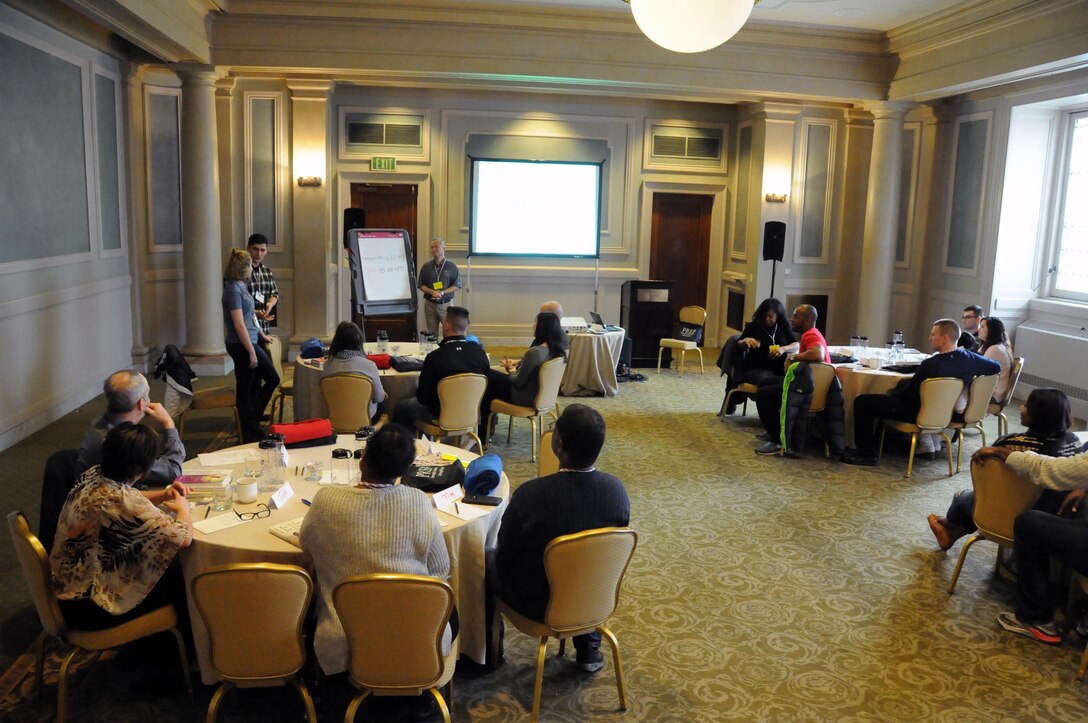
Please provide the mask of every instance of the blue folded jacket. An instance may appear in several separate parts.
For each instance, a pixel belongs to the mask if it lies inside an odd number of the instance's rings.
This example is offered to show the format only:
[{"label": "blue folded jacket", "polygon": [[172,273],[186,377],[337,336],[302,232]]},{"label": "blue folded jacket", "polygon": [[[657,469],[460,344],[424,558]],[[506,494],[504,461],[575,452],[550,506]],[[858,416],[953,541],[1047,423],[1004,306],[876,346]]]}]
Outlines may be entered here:
[{"label": "blue folded jacket", "polygon": [[496,454],[486,454],[476,459],[470,463],[465,474],[463,485],[468,494],[488,495],[498,486],[502,472],[502,459]]}]

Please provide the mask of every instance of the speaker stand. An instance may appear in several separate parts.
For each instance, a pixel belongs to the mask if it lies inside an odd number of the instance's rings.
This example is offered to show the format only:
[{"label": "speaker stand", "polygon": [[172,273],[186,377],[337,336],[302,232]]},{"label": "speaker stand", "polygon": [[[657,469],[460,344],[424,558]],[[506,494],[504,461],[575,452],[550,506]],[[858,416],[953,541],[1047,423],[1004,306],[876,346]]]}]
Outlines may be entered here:
[{"label": "speaker stand", "polygon": [[772,261],[772,280],[770,290],[770,297],[774,299],[774,291],[776,271],[777,263],[777,258]]}]

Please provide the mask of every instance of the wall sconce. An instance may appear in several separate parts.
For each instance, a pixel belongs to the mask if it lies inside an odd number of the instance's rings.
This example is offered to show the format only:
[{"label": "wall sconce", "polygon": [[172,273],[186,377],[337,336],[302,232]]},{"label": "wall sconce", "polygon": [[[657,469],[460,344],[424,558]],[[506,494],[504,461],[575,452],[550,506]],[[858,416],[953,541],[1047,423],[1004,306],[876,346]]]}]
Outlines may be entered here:
[{"label": "wall sconce", "polygon": [[767,193],[765,196],[765,201],[768,203],[785,203],[787,199],[787,196],[784,192],[783,194]]},{"label": "wall sconce", "polygon": [[298,187],[318,187],[322,186],[323,180],[321,176],[299,176],[297,180]]}]

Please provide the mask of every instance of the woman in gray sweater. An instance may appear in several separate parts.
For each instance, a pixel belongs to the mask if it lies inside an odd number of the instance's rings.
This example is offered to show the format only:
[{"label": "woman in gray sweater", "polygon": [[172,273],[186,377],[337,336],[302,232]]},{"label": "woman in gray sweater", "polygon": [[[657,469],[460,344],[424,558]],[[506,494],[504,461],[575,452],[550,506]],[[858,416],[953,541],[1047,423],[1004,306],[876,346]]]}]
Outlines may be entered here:
[{"label": "woman in gray sweater", "polygon": [[364,339],[362,330],[353,322],[345,321],[338,325],[330,346],[329,356],[324,366],[322,376],[346,372],[358,373],[367,376],[372,384],[372,396],[369,405],[369,415],[372,420],[377,419],[379,406],[386,398],[386,393],[382,385],[376,364],[366,356],[363,349]]},{"label": "woman in gray sweater", "polygon": [[[314,643],[316,658],[327,676],[347,670],[349,654],[346,636],[332,601],[333,590],[345,577],[380,572],[425,575],[447,580],[450,572],[450,562],[440,523],[428,496],[420,490],[394,483],[407,471],[415,456],[414,439],[407,429],[398,424],[388,424],[369,439],[365,455],[361,462],[362,482],[353,487],[325,486],[316,495],[300,530],[300,544],[313,560],[318,591],[316,600],[317,622]],[[443,650],[447,653],[453,637],[448,627],[443,642]]]}]

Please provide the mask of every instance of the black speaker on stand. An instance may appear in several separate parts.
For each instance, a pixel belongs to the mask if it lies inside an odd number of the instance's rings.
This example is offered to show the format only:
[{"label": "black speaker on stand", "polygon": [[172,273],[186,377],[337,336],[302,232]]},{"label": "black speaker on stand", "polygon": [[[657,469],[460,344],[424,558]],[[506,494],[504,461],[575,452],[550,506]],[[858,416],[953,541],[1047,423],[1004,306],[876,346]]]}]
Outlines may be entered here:
[{"label": "black speaker on stand", "polygon": [[772,279],[770,296],[774,298],[774,289],[777,263],[783,260],[784,256],[785,236],[785,223],[778,221],[767,221],[765,225],[763,247],[763,260],[773,260]]}]

